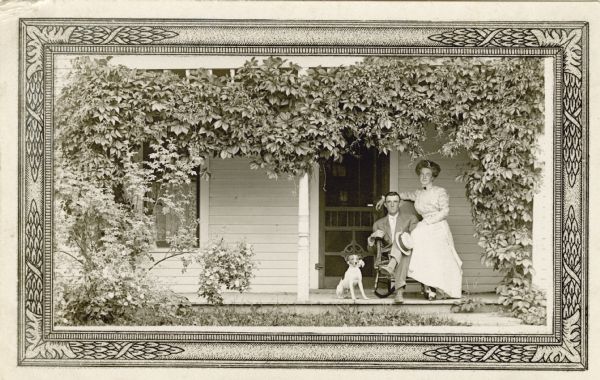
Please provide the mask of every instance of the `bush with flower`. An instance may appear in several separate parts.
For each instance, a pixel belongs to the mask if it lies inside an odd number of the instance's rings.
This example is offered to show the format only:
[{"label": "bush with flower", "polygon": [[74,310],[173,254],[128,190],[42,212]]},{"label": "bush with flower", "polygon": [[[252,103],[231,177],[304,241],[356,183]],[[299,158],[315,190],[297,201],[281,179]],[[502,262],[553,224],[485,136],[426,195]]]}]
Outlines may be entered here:
[{"label": "bush with flower", "polygon": [[199,287],[198,294],[212,304],[222,304],[223,300],[222,292],[224,289],[242,292],[248,289],[250,285],[250,280],[254,277],[253,270],[257,262],[253,261],[254,253],[252,246],[243,241],[232,246],[225,243],[224,239],[218,239],[210,242],[201,252],[198,258],[201,268],[199,279]]}]

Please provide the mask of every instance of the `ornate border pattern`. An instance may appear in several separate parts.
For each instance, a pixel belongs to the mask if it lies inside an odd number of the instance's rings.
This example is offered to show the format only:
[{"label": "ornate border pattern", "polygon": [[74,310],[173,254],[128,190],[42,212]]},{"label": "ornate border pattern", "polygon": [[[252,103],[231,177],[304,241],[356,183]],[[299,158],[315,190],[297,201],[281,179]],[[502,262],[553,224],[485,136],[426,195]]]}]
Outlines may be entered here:
[{"label": "ornate border pattern", "polygon": [[455,362],[470,362],[519,363],[530,363],[537,350],[537,346],[527,345],[523,346],[507,345],[452,345],[438,348],[434,350],[424,352],[425,355],[436,358],[437,360]]},{"label": "ornate border pattern", "polygon": [[[582,41],[582,29],[532,29],[528,30],[508,29],[473,29],[469,28],[456,30],[429,37],[434,41],[453,46],[482,46],[489,45],[507,47],[536,46],[544,47],[551,46],[561,47],[563,56],[563,107],[564,113],[562,134],[564,138],[563,147],[563,159],[568,185],[572,188],[581,180],[582,156],[582,113],[583,109],[582,96],[582,71],[581,67]],[[529,357],[525,356],[526,361],[539,362],[549,362],[564,361],[577,362],[581,360],[580,351],[581,347],[580,330],[583,323],[580,312],[582,301],[582,233],[573,205],[569,207],[562,240],[563,268],[562,291],[563,331],[563,345],[554,347],[540,347],[535,354]],[[484,351],[472,349],[465,351],[462,346],[446,346],[437,350],[424,352],[426,355],[450,359],[478,358],[471,353]],[[479,361],[497,361],[493,355],[483,355]],[[513,347],[513,351],[520,351],[519,347]],[[495,351],[494,347],[487,352]]]},{"label": "ornate border pattern", "polygon": [[[558,344],[546,345],[516,344],[435,344],[424,347],[416,359],[412,358],[406,362],[432,361],[451,367],[451,363],[488,364],[499,363],[527,365],[533,363],[561,363],[556,368],[587,368],[587,362],[584,329],[587,323],[586,300],[583,295],[585,287],[587,243],[585,232],[587,199],[581,190],[587,182],[587,169],[583,164],[588,134],[584,106],[584,98],[587,74],[582,61],[583,50],[588,48],[586,39],[587,25],[583,23],[538,27],[515,23],[506,26],[488,25],[421,25],[416,28],[419,33],[412,40],[396,42],[396,47],[422,47],[455,49],[458,54],[471,47],[494,47],[511,49],[557,47],[562,55],[562,159],[565,181],[563,190],[565,194],[563,230],[561,238],[562,308],[560,338]],[[151,46],[164,43],[184,45],[195,42],[181,37],[181,25],[153,20],[149,22],[106,21],[48,20],[21,20],[21,50],[22,62],[20,84],[24,97],[19,101],[23,116],[20,121],[23,170],[19,177],[23,196],[20,255],[25,280],[21,283],[19,312],[26,325],[19,333],[19,343],[24,348],[20,363],[24,365],[42,360],[59,365],[64,361],[92,360],[110,363],[124,359],[155,361],[172,356],[193,361],[189,343],[146,341],[56,341],[48,339],[43,327],[44,303],[44,238],[52,231],[44,231],[44,214],[40,210],[45,201],[42,189],[44,156],[52,153],[44,151],[44,128],[51,128],[44,116],[44,104],[50,100],[44,98],[44,48],[56,45],[91,46]],[[397,35],[403,23],[381,24],[358,23],[350,24],[340,22],[338,34],[330,40],[336,43],[357,46],[353,38],[364,38],[364,33],[384,34],[386,26]],[[310,48],[310,42],[304,42],[300,36],[303,28],[320,29],[318,22],[312,28],[309,21],[299,25],[265,23],[266,30],[277,25],[281,34],[279,46],[297,46]],[[185,28],[192,28],[200,37],[196,43],[202,44],[202,28],[213,31],[221,27],[226,36],[228,25],[241,30],[251,24],[199,22],[190,26],[187,20]],[[334,22],[321,25],[323,36],[333,32]],[[362,35],[352,35],[353,28]],[[252,24],[255,31],[261,23]],[[232,45],[224,40],[223,46]],[[248,44],[260,45],[259,41]],[[414,35],[415,26],[411,26]]]},{"label": "ornate border pattern", "polygon": [[458,28],[440,34],[436,34],[428,37],[433,41],[446,45],[458,47],[478,47],[485,46],[508,47],[536,47],[540,46],[539,42],[532,30],[526,29],[514,29],[510,28],[502,29],[474,28]]},{"label": "ornate border pattern", "polygon": [[25,227],[25,247],[26,257],[25,280],[25,303],[26,309],[38,315],[42,315],[42,294],[43,290],[42,253],[43,232],[41,222],[41,216],[38,210],[36,201],[32,200],[30,204]]},{"label": "ornate border pattern", "polygon": [[161,28],[149,26],[139,26],[135,27],[123,26],[114,27],[100,26],[87,27],[81,26],[77,26],[69,37],[69,43],[80,44],[100,45],[109,44],[134,45],[149,44],[176,37],[178,33]]},{"label": "ornate border pattern", "polygon": [[125,359],[148,360],[155,359],[183,352],[183,349],[167,344],[155,342],[109,342],[102,341],[98,342],[70,342],[69,347],[77,359]]}]

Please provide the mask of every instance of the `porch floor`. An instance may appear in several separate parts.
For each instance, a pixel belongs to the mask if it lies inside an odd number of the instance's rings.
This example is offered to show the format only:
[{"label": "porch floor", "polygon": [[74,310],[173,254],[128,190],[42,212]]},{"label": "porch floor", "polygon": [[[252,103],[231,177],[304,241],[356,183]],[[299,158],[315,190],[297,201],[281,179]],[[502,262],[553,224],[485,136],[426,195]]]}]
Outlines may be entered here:
[{"label": "porch floor", "polygon": [[[387,298],[379,298],[373,294],[373,290],[364,290],[369,299],[364,299],[357,293],[357,300],[352,300],[349,295],[345,298],[341,299],[336,297],[335,289],[315,289],[310,291],[308,301],[298,301],[296,292],[264,293],[243,293],[231,292],[223,293],[224,304],[229,305],[344,305],[348,304],[363,305],[394,305],[394,300],[392,295]],[[404,305],[451,305],[457,302],[459,299],[438,299],[433,301],[425,300],[421,293],[414,293],[408,292],[404,294]],[[498,295],[494,293],[477,293],[470,296],[481,299],[485,305],[495,306],[499,305]],[[185,294],[192,304],[199,305],[204,305],[208,302],[194,294]]]}]

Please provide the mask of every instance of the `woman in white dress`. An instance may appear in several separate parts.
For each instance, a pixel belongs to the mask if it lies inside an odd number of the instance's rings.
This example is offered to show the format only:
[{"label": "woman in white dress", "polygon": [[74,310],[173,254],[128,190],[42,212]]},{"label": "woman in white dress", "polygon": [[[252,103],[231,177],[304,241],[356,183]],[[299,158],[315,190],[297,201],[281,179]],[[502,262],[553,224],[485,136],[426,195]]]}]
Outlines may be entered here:
[{"label": "woman in white dress", "polygon": [[449,197],[447,191],[443,188],[433,184],[441,169],[437,163],[427,160],[422,160],[417,165],[415,170],[419,178],[422,188],[413,192],[400,192],[401,199],[414,201],[415,210],[424,218],[411,233],[414,246],[408,272],[408,276],[423,284],[426,297],[431,300],[437,298],[436,290],[440,290],[451,298],[460,298],[462,283],[462,263],[455,249],[452,235],[447,220],[449,212]]}]

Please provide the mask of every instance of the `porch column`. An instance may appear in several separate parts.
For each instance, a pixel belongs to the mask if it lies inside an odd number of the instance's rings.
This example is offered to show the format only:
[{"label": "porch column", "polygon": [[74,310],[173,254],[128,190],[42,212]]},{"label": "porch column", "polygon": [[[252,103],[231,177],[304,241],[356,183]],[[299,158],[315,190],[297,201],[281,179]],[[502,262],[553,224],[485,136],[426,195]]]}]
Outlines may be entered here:
[{"label": "porch column", "polygon": [[307,172],[300,177],[298,192],[298,245],[297,268],[297,300],[303,302],[309,300],[309,274],[310,276],[309,257],[309,177]]},{"label": "porch column", "polygon": [[395,191],[399,192],[399,186],[400,188],[399,179],[399,162],[400,154],[398,151],[392,150],[389,154],[390,166],[389,171],[390,169],[389,176],[389,187],[388,191]]},{"label": "porch column", "polygon": [[[209,240],[209,221],[210,213],[209,215],[210,189],[210,180],[208,179],[199,178],[196,180],[200,181],[199,186],[200,184],[199,195],[198,210],[197,210],[199,217],[199,246],[204,247]],[[210,169],[210,161],[207,157],[205,164],[207,170]]]}]

